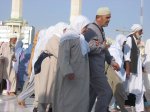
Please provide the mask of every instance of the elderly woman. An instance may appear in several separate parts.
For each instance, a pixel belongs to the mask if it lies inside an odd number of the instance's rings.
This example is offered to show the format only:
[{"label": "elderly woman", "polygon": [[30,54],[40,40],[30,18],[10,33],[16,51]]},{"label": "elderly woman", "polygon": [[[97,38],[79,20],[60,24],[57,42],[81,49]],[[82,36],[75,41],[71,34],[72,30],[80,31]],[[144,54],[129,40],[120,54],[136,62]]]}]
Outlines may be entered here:
[{"label": "elderly woman", "polygon": [[66,30],[66,32],[62,37],[60,41],[58,56],[57,77],[55,83],[56,83],[55,88],[55,95],[54,112],[88,112],[89,100],[89,66],[88,55],[89,47],[87,43],[84,39],[84,36],[81,34],[85,28],[89,21],[86,17],[82,16],[78,16],[72,24],[70,29]]},{"label": "elderly woman", "polygon": [[44,49],[44,53],[47,54],[52,54],[43,59],[41,66],[41,72],[37,74],[37,81],[39,86],[38,93],[38,111],[41,112],[45,112],[49,104],[50,104],[50,108],[52,107],[53,103],[53,99],[54,91],[53,89],[56,72],[56,68],[58,55],[58,50],[61,36],[63,35],[64,31],[68,26],[66,23],[61,22],[55,25],[53,30],[50,30],[50,28],[46,31],[45,40],[46,41],[47,41],[46,45]]}]

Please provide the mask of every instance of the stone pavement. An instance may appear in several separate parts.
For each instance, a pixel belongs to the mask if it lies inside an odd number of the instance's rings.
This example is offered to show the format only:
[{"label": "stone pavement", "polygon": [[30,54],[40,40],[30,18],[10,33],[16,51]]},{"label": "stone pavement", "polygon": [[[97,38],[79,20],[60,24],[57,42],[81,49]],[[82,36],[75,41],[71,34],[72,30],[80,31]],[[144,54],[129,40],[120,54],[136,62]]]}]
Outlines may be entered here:
[{"label": "stone pavement", "polygon": [[[0,112],[32,112],[33,108],[33,104],[34,98],[30,98],[26,99],[26,107],[25,108],[21,107],[17,104],[17,100],[16,97],[12,96],[8,96],[0,95]],[[128,112],[135,112],[134,109],[134,107],[131,108],[129,107],[127,108]],[[113,112],[122,112],[120,111],[110,111]],[[91,111],[94,112],[94,111],[95,110]],[[150,111],[146,111],[149,112],[150,112]]]},{"label": "stone pavement", "polygon": [[0,95],[0,112],[32,112],[33,108],[33,104],[32,106],[33,102],[34,99],[32,98],[28,98],[26,101],[26,107],[24,108],[20,107],[17,103],[17,101],[16,97],[12,96],[8,96]]}]

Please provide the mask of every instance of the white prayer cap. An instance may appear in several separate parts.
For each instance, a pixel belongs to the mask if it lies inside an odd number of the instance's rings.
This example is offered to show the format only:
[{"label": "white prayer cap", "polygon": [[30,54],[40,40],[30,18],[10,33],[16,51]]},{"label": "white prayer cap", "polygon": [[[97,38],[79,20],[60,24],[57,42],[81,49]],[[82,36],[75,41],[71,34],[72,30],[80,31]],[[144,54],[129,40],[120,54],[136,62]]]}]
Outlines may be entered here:
[{"label": "white prayer cap", "polygon": [[106,15],[111,14],[111,12],[109,8],[107,7],[102,7],[97,10],[97,14],[95,15]]},{"label": "white prayer cap", "polygon": [[141,25],[139,24],[133,24],[131,28],[131,32],[134,33],[143,29]]}]

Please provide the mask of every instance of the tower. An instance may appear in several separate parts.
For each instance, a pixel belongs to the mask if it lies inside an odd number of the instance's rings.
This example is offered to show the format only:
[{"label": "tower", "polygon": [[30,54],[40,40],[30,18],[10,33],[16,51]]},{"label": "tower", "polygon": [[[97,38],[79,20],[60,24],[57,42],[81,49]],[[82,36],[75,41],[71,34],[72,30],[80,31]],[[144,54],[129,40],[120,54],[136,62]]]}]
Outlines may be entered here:
[{"label": "tower", "polygon": [[11,19],[22,19],[22,0],[12,0],[12,6],[11,15]]},{"label": "tower", "polygon": [[76,16],[81,15],[82,4],[82,0],[71,0],[71,11],[70,18],[70,22],[72,22]]}]

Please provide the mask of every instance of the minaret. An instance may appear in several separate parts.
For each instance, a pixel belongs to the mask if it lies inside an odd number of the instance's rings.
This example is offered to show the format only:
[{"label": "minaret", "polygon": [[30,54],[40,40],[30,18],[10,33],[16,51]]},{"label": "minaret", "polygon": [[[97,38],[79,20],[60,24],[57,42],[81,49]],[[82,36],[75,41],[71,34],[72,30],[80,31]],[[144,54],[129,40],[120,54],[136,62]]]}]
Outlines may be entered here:
[{"label": "minaret", "polygon": [[72,22],[76,16],[81,15],[81,14],[82,0],[71,0],[71,9],[70,22]]},{"label": "minaret", "polygon": [[12,6],[11,15],[11,19],[22,19],[22,0],[12,0]]}]

